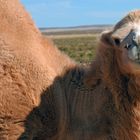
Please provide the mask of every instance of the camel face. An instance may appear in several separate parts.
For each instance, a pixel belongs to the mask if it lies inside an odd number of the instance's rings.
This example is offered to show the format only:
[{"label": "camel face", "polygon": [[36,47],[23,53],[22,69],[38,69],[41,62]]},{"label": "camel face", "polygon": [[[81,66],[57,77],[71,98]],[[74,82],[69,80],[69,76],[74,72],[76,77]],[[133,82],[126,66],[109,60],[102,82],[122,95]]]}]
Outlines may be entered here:
[{"label": "camel face", "polygon": [[112,41],[113,44],[118,47],[124,49],[125,47],[125,51],[127,56],[129,60],[136,63],[140,63],[140,10],[136,10],[131,12],[125,17],[120,21],[117,23],[113,30],[114,31],[108,32],[110,33],[110,37]]}]

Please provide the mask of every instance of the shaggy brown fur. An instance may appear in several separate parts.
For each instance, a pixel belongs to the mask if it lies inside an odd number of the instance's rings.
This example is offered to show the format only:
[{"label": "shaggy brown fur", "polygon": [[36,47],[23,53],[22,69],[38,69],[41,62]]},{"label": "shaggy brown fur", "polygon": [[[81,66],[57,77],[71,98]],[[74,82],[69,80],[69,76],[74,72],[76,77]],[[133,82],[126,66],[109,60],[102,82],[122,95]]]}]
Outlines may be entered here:
[{"label": "shaggy brown fur", "polygon": [[[126,50],[119,47],[114,43],[114,37],[119,29],[124,29],[119,26],[121,22],[110,32],[102,35],[97,56],[90,69],[83,68],[77,65],[66,56],[59,52],[48,39],[44,39],[34,25],[31,20],[18,1],[19,0],[0,0],[0,17],[1,21],[0,25],[0,140],[82,140],[140,140],[140,106],[139,102],[140,84],[140,76],[139,67],[129,61]],[[133,24],[139,21],[134,19],[139,19],[140,12],[136,11],[127,16],[134,20],[130,28],[133,28]],[[131,24],[125,24],[122,22],[126,27]],[[131,20],[126,20],[127,23]],[[123,37],[127,35],[126,32]]]},{"label": "shaggy brown fur", "polygon": [[[140,87],[139,66],[138,66],[130,61],[127,56],[127,50],[116,45],[114,41],[114,34],[120,29],[118,26],[118,30],[114,29],[108,33],[103,34],[100,41],[99,48],[97,56],[90,69],[87,69],[76,66],[72,68],[68,68],[64,73],[56,77],[52,85],[47,88],[41,95],[41,101],[39,106],[33,109],[31,113],[27,116],[25,126],[26,128],[24,133],[20,136],[19,140],[25,139],[42,140],[110,140],[140,140],[140,132],[139,128],[140,124],[140,108],[139,99]],[[139,11],[135,11],[134,13],[130,13],[128,17],[134,14],[134,19],[139,18]],[[134,21],[133,24],[138,23]]]},{"label": "shaggy brown fur", "polygon": [[24,131],[24,122],[27,115],[31,112],[33,108],[39,105],[41,93],[52,83],[55,77],[59,75],[62,71],[68,67],[75,65],[70,59],[61,53],[54,47],[52,45],[48,40],[43,38],[41,34],[35,26],[31,19],[19,2],[18,0],[0,0],[0,17],[1,21],[0,26],[0,140],[16,140]]}]

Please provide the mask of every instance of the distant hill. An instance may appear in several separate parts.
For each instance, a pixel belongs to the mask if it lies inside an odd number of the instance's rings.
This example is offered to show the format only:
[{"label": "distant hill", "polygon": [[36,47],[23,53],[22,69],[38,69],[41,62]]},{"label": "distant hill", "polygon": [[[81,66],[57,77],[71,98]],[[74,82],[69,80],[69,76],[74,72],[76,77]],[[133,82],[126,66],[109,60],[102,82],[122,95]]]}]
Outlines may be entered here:
[{"label": "distant hill", "polygon": [[50,36],[48,35],[64,35],[79,34],[91,34],[100,33],[105,30],[109,30],[114,26],[112,25],[86,25],[82,26],[68,27],[62,27],[46,28],[39,28],[42,33],[42,34]]}]

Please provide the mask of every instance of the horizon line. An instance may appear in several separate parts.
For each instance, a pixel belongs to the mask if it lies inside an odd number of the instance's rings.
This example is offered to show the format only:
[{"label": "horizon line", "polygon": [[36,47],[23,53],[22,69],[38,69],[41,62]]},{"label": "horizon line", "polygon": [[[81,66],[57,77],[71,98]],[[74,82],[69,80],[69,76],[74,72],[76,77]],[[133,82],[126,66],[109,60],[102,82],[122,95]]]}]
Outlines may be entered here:
[{"label": "horizon line", "polygon": [[115,24],[86,24],[88,25],[85,24],[81,25],[83,24],[79,25],[75,25],[63,26],[50,26],[46,27],[48,26],[44,27],[43,26],[41,27],[37,27],[40,29],[49,29],[54,28],[52,29],[57,28],[72,28],[85,27],[89,27],[96,26],[94,27],[99,26],[112,26]]}]

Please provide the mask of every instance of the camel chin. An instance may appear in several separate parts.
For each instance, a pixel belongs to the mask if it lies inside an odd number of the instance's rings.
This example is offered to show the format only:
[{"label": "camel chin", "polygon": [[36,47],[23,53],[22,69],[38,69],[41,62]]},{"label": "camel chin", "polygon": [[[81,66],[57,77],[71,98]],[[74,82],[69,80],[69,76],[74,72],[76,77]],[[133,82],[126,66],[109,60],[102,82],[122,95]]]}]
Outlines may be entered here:
[{"label": "camel chin", "polygon": [[133,46],[132,48],[128,50],[128,57],[131,61],[136,63],[139,64],[140,64],[140,50],[137,46]]}]

